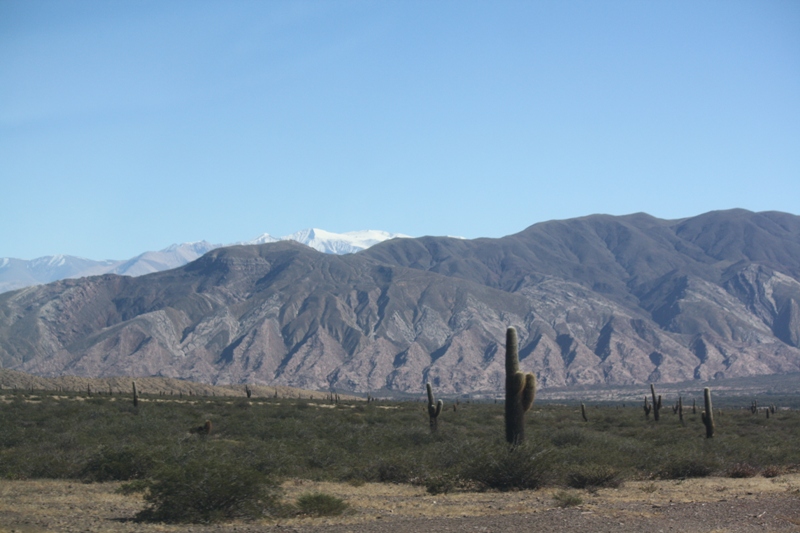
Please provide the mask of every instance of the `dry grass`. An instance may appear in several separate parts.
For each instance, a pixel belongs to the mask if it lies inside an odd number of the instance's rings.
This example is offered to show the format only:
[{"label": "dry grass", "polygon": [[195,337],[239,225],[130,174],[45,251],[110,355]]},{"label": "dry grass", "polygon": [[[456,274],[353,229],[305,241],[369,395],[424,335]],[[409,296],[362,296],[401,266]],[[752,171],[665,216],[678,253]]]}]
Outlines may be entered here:
[{"label": "dry grass", "polygon": [[[554,488],[535,491],[468,493],[429,495],[423,488],[406,485],[368,483],[360,486],[337,483],[290,480],[283,484],[285,501],[292,502],[303,493],[316,492],[334,495],[344,500],[353,509],[347,515],[335,517],[281,519],[281,526],[321,526],[333,524],[355,524],[400,518],[449,518],[490,516],[547,512],[558,506],[554,498],[560,489]],[[129,520],[145,505],[139,497],[116,494],[118,483],[86,484],[54,480],[40,481],[0,481],[0,533],[30,533],[72,531],[85,531],[94,533],[143,532],[177,532],[206,530],[199,526],[191,526],[135,523]],[[742,479],[707,478],[678,481],[657,481],[627,482],[623,488],[576,492],[585,502],[579,506],[582,512],[618,516],[649,516],[657,512],[660,507],[679,503],[745,500],[765,500],[777,495],[800,495],[800,474],[790,474],[771,479],[759,477]],[[242,527],[241,522],[213,526],[215,531],[231,531]],[[249,524],[257,530],[260,526],[276,525],[273,521]],[[789,524],[799,517],[787,517]]]}]

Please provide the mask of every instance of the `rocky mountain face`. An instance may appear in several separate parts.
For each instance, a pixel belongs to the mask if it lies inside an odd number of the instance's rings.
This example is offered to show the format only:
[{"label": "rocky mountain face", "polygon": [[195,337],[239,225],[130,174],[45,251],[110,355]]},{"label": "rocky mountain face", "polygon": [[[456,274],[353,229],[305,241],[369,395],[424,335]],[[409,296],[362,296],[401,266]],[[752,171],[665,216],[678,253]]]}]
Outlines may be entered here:
[{"label": "rocky mountain face", "polygon": [[0,295],[0,362],[2,366],[45,376],[68,374],[97,377],[124,375],[178,377],[218,384],[245,382],[316,389],[421,391],[428,380],[442,393],[496,393],[503,388],[505,328],[515,326],[519,332],[521,368],[535,372],[543,386],[668,382],[800,371],[800,217],[782,213],[732,210],[669,222],[643,214],[618,217],[600,215],[538,224],[505,238],[468,240],[430,237],[387,241],[350,256],[327,255],[293,242],[219,248],[180,268],[135,278],[110,275],[63,281]]}]

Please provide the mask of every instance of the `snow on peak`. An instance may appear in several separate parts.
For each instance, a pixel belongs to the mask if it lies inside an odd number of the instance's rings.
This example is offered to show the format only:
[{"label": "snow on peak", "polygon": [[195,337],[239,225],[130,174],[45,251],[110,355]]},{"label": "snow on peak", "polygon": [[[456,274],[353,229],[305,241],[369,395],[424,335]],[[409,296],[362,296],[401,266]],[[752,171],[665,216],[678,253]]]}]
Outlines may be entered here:
[{"label": "snow on peak", "polygon": [[9,258],[1,258],[0,261],[0,268],[4,268],[8,266],[10,261],[9,262]]},{"label": "snow on peak", "polygon": [[63,266],[67,262],[67,257],[63,255],[59,254],[58,255],[46,256],[34,259],[30,261],[30,267],[37,268],[55,268]]},{"label": "snow on peak", "polygon": [[277,242],[281,239],[274,237],[267,233],[263,233],[263,234],[254,239],[247,241],[241,241],[234,244],[241,245],[252,245],[263,244]]},{"label": "snow on peak", "polygon": [[317,228],[310,228],[282,237],[281,240],[291,240],[299,242],[324,253],[339,254],[345,254],[357,252],[389,239],[408,236],[400,234],[395,234],[378,230],[366,230],[343,233],[335,233]]},{"label": "snow on peak", "polygon": [[215,245],[204,240],[202,241],[189,242],[177,244],[173,244],[162,250],[160,252],[164,253],[185,252],[193,252],[199,255],[201,255],[212,249],[219,247],[219,245]]},{"label": "snow on peak", "polygon": [[336,233],[317,228],[309,228],[278,238],[274,237],[267,233],[263,234],[255,239],[236,243],[243,245],[252,245],[270,243],[289,240],[299,242],[324,253],[337,254],[345,254],[357,252],[389,239],[396,238],[407,238],[407,235],[390,233],[378,230],[367,230],[344,233]]}]

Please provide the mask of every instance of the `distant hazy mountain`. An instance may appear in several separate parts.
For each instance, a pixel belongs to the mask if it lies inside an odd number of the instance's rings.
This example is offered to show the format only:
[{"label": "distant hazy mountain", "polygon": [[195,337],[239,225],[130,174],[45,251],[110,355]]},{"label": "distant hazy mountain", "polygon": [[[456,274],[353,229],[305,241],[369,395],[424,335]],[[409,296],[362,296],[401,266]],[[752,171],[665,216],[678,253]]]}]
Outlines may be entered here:
[{"label": "distant hazy mountain", "polygon": [[[198,258],[207,252],[222,246],[204,241],[189,243],[176,244],[157,252],[146,252],[128,260],[97,261],[65,255],[47,256],[28,261],[10,258],[0,258],[0,293],[33,285],[37,285],[68,278],[77,278],[108,273],[132,276],[138,276],[166,270],[182,266]],[[307,229],[278,239],[266,233],[250,241],[244,241],[236,244],[253,245],[288,240],[296,241],[311,247],[321,252],[333,254],[345,254],[358,252],[380,242],[405,235],[391,233],[375,230],[360,231],[339,234],[317,229]]]},{"label": "distant hazy mountain", "polygon": [[182,266],[198,258],[204,254],[221,246],[205,241],[191,243],[175,244],[157,252],[146,252],[116,266],[107,272],[123,275],[138,276],[170,269]]},{"label": "distant hazy mountain", "polygon": [[12,258],[0,258],[0,293],[34,285],[49,283],[61,279],[102,274],[113,270],[121,261],[98,261],[65,255],[56,255],[29,260],[23,260]]},{"label": "distant hazy mountain", "polygon": [[519,233],[498,239],[419,238],[390,240],[353,255],[322,254],[295,242],[219,248],[184,266],[138,278],[110,275],[63,281],[0,295],[0,366],[47,376],[70,374],[98,377],[125,375],[176,377],[220,384],[244,382],[317,389],[422,391],[427,380],[444,393],[497,393],[503,389],[505,329],[510,325],[518,328],[521,369],[536,372],[542,387],[595,384],[636,384],[800,372],[800,217],[783,213],[730,210],[679,220],[662,220],[642,213],[620,217],[601,215],[536,224]]}]

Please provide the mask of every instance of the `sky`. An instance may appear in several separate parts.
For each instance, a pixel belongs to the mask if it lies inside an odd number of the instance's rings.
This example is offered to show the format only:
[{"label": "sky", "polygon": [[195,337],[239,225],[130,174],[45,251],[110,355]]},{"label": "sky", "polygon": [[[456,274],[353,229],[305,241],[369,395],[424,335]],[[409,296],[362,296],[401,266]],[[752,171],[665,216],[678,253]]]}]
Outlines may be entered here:
[{"label": "sky", "polygon": [[311,226],[335,232],[376,229],[416,236],[502,237],[542,221],[605,213],[615,215],[643,212],[670,220],[720,209],[739,208],[800,213],[800,1],[470,1],[296,1],[0,0],[0,256],[28,259],[61,253],[94,259],[123,259],[183,242],[233,243],[267,233],[279,237]]}]

